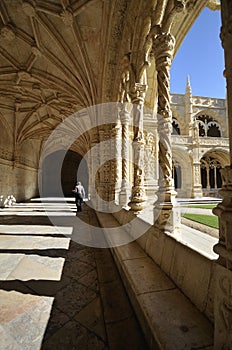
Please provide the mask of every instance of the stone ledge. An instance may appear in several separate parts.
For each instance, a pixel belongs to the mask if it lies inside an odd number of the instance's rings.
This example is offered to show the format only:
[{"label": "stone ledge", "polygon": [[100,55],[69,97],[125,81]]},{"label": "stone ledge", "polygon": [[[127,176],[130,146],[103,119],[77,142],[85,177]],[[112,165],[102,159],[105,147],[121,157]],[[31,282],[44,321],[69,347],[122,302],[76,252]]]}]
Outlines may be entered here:
[{"label": "stone ledge", "polygon": [[189,227],[197,230],[207,234],[213,237],[218,238],[219,238],[219,230],[212,227],[210,227],[192,220],[187,219],[183,217],[181,219],[181,223]]},{"label": "stone ledge", "polygon": [[[150,349],[174,350],[191,349],[209,349],[213,348],[213,327],[211,323],[191,302],[176,286],[171,280],[153,261],[143,250],[136,241],[125,245],[112,248],[112,253],[132,304],[144,333]],[[108,225],[109,219],[105,214],[97,213],[100,224],[103,228]],[[109,213],[111,223],[115,220],[115,226],[119,224]]]}]

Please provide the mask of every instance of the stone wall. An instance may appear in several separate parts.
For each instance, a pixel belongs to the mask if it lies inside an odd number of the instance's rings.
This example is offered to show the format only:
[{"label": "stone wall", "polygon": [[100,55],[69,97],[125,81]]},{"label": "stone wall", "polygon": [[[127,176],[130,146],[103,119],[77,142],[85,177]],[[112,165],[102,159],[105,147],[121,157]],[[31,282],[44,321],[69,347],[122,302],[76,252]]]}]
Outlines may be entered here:
[{"label": "stone wall", "polygon": [[0,172],[2,176],[0,180],[0,195],[7,196],[13,194],[17,202],[23,201],[34,197],[38,196],[38,191],[37,170],[29,167],[24,166],[21,164],[14,165],[10,162],[7,164],[4,160],[0,160]]}]

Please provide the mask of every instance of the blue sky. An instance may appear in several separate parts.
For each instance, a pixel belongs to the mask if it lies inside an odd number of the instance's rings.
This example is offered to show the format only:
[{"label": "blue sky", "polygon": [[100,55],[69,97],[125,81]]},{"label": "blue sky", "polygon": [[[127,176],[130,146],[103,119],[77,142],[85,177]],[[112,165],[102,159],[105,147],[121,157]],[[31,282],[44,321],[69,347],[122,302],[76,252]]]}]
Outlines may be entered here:
[{"label": "blue sky", "polygon": [[221,98],[225,98],[226,94],[226,82],[223,76],[224,64],[224,56],[219,36],[221,23],[221,15],[219,11],[212,11],[205,7],[191,28],[176,55],[173,61],[171,71],[171,93],[185,93],[186,81],[187,74],[188,76],[189,74],[193,95],[214,97]]}]

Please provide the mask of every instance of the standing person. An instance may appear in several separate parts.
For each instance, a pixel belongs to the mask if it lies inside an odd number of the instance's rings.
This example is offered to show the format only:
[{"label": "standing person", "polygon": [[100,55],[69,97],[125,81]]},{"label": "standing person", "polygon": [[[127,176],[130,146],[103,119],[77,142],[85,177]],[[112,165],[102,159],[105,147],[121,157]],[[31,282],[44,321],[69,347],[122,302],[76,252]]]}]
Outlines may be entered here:
[{"label": "standing person", "polygon": [[77,185],[76,185],[74,190],[73,191],[75,194],[75,201],[77,208],[77,212],[83,211],[82,210],[82,206],[83,200],[85,197],[85,192],[84,188],[81,183],[82,182],[77,182]]}]

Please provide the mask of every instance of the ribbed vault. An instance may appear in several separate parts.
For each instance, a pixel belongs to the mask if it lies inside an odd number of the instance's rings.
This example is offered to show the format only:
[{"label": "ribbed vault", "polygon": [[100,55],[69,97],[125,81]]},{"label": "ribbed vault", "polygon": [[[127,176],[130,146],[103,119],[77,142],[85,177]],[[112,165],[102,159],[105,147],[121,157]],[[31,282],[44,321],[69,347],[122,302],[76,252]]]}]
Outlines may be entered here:
[{"label": "ribbed vault", "polygon": [[[142,45],[148,29],[147,16],[155,9],[157,16],[167,7],[172,8],[173,1],[162,1],[156,0],[145,2],[141,2],[126,0],[108,1],[94,0],[26,0],[1,0],[0,5],[0,110],[2,122],[8,130],[13,129],[14,146],[20,145],[25,139],[46,139],[53,129],[63,120],[81,108],[103,102],[116,101],[119,87],[121,61],[124,55],[130,52],[134,52],[135,62],[139,64]],[[148,83],[150,87],[147,94],[147,104],[153,109],[155,93],[155,70],[154,62],[148,72]],[[195,18],[194,14],[199,12],[204,5],[206,1],[195,1],[193,6],[189,6],[185,14],[184,21],[189,24],[189,18]],[[179,28],[183,20],[181,16],[179,23],[174,25],[174,35],[178,33],[178,46],[183,37],[180,33]]]}]

